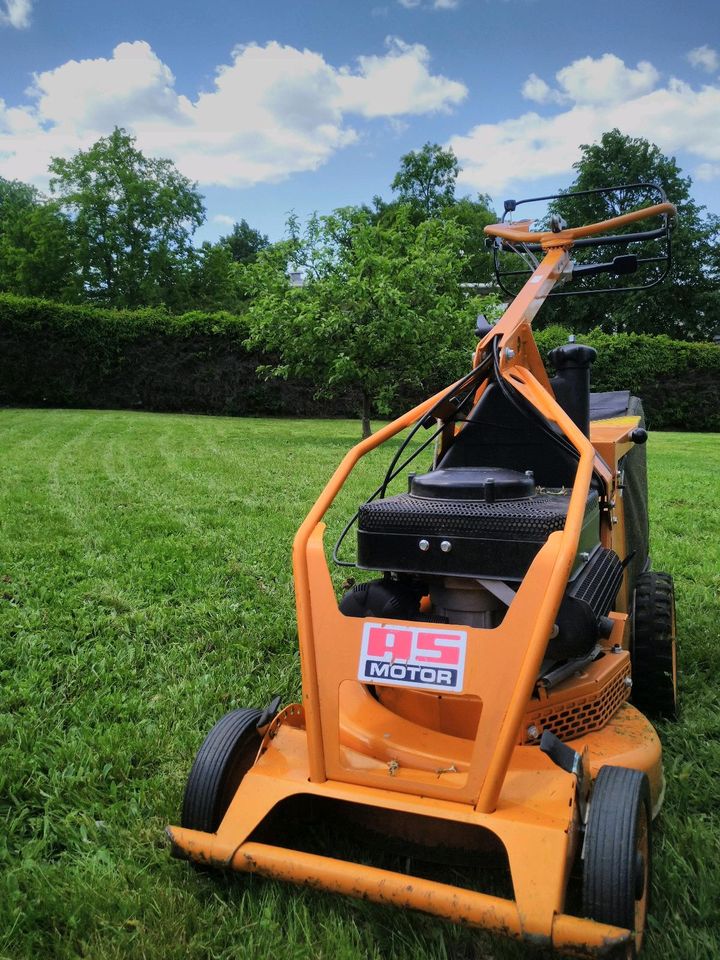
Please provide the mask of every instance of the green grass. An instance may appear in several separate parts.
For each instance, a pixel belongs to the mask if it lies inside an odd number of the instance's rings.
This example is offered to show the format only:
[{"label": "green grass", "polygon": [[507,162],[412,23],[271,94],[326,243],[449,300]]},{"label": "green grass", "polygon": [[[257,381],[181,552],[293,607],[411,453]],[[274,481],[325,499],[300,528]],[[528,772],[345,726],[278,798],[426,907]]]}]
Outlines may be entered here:
[{"label": "green grass", "polygon": [[[422,916],[245,877],[199,874],[169,857],[162,829],[177,819],[187,770],[205,734],[219,716],[238,705],[265,704],[274,691],[295,699],[300,689],[289,556],[293,533],[331,471],[359,433],[357,423],[248,420],[112,412],[1,410],[0,426],[0,958],[39,958],[316,958],[537,958],[545,954]],[[720,956],[720,710],[717,611],[720,526],[720,444],[716,435],[655,434],[650,442],[653,565],[675,574],[678,599],[683,707],[681,722],[661,727],[668,778],[667,804],[657,825],[654,898],[646,960],[705,960]],[[333,530],[380,469],[378,460],[365,466],[333,518]]]}]

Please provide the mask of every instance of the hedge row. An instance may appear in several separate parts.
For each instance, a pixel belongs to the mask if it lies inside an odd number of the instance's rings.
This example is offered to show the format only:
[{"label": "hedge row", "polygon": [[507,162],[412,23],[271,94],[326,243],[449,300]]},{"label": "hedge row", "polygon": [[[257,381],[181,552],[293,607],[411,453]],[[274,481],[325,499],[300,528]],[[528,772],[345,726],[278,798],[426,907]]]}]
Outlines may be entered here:
[{"label": "hedge row", "polygon": [[[633,394],[642,398],[648,424],[651,428],[720,432],[720,347],[712,343],[697,343],[674,340],[664,335],[614,334],[592,331],[577,338],[597,349],[597,358],[592,366],[591,381],[593,391],[631,390]],[[535,335],[542,355],[545,359],[548,351],[566,341],[568,331],[561,327],[551,327]]]},{"label": "hedge row", "polygon": [[1,294],[0,299],[0,404],[109,408],[129,408],[237,415],[320,415],[328,407],[314,398],[315,389],[307,384],[264,380],[256,375],[258,365],[269,362],[267,356],[250,353],[243,344],[249,332],[242,317],[226,313],[208,314],[194,312],[178,316],[156,309],[121,311],[68,305]]},{"label": "hedge row", "polygon": [[[256,368],[271,358],[246,350],[247,327],[242,315],[190,313],[178,317],[161,310],[117,311],[57,304],[39,300],[0,294],[0,404],[122,408],[242,415],[324,415],[329,405],[316,399],[314,385],[300,382],[267,381],[256,374]],[[720,431],[720,348],[712,344],[673,341],[669,337],[591,332],[581,338],[599,351],[592,375],[593,390],[629,389],[643,398],[649,425],[654,428]],[[536,334],[542,355],[566,339],[567,331],[558,326]],[[356,415],[359,399],[351,394],[334,402],[333,411],[340,415]],[[448,369],[445,382],[450,382],[463,371]],[[401,397],[403,408],[421,398],[412,396]],[[427,383],[427,392],[443,386]]]}]

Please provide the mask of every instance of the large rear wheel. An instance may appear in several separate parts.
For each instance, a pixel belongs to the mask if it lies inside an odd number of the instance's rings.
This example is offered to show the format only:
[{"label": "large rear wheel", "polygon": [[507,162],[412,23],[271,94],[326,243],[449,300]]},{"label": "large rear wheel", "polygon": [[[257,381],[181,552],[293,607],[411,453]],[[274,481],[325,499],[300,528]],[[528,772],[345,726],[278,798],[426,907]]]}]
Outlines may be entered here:
[{"label": "large rear wheel", "polygon": [[181,823],[183,827],[206,832],[216,832],[242,779],[255,760],[261,741],[257,728],[258,722],[263,714],[261,710],[248,708],[235,710],[223,717],[209,732],[198,753],[189,775],[184,796]]},{"label": "large rear wheel", "polygon": [[631,648],[632,680],[632,703],[650,718],[663,718],[674,719],[677,715],[678,704],[677,687],[677,661],[675,607],[673,578],[667,573],[648,572],[638,576],[634,595]]},{"label": "large rear wheel", "polygon": [[604,765],[599,771],[592,794],[586,830],[583,857],[583,915],[601,922],[633,930],[633,940],[616,955],[631,960],[638,955],[644,938],[649,898],[651,859],[651,815],[648,777],[640,771]]}]

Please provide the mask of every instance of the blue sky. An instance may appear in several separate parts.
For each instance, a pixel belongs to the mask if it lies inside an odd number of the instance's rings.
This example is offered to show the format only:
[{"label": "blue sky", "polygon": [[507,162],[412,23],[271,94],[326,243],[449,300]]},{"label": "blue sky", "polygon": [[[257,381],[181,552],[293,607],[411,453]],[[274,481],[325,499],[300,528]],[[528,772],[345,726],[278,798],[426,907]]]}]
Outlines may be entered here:
[{"label": "blue sky", "polygon": [[214,239],[240,217],[278,239],[290,209],[301,215],[390,195],[389,185],[401,155],[429,140],[453,146],[462,164],[461,192],[488,192],[499,203],[506,196],[531,195],[568,185],[579,146],[613,126],[655,141],[693,177],[695,198],[720,214],[720,18],[714,3],[624,2],[548,4],[535,0],[268,0],[264,2],[164,0],[0,0],[0,176],[24,179],[45,187],[48,158],[85,147],[118,124],[132,131],[145,152],[169,157],[200,186],[208,206],[208,220],[198,237]]}]

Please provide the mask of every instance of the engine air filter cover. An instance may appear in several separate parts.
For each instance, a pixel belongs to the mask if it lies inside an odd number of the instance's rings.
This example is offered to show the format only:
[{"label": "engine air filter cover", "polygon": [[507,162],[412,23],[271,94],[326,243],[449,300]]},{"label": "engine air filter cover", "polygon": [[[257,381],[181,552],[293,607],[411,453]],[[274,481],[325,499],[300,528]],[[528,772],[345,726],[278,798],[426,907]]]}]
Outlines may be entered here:
[{"label": "engine air filter cover", "polygon": [[430,499],[495,502],[527,499],[533,497],[536,492],[534,476],[531,471],[524,473],[514,470],[497,467],[450,467],[437,469],[426,474],[416,475],[412,478],[410,492],[415,498]]}]

